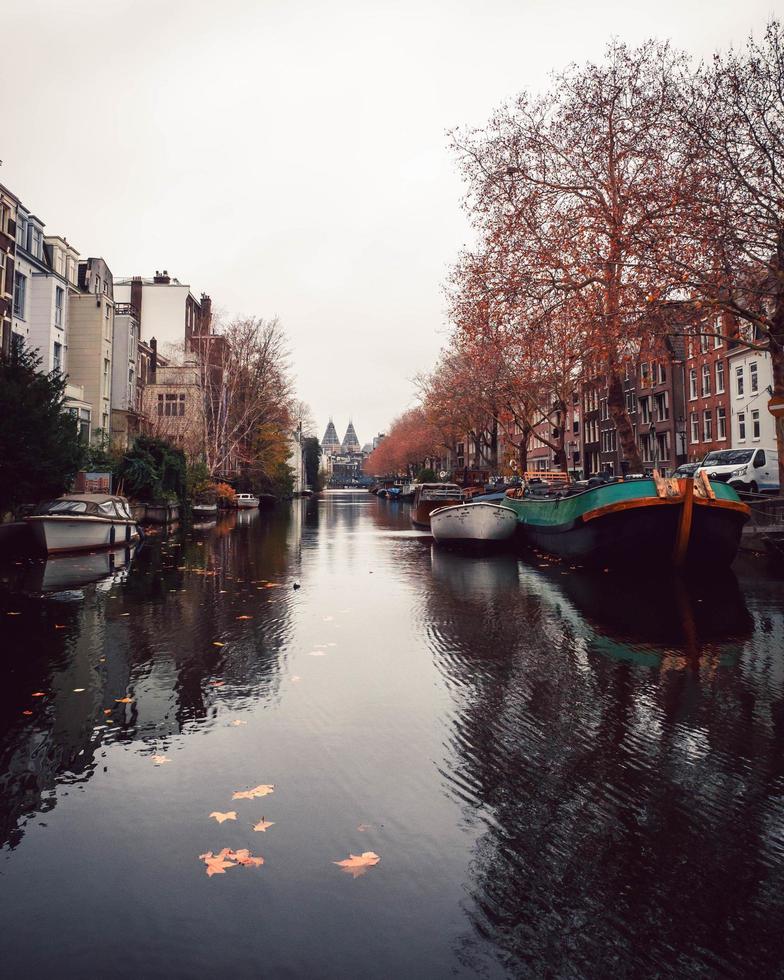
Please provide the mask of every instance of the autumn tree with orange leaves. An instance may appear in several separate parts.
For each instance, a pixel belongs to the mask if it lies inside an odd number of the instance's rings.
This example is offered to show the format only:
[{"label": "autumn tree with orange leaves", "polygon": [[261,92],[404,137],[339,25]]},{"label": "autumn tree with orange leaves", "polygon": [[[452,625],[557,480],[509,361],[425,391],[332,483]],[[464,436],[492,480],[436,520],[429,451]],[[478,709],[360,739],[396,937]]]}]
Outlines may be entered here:
[{"label": "autumn tree with orange leaves", "polygon": [[365,461],[363,469],[366,474],[373,476],[413,476],[424,466],[442,455],[445,447],[443,443],[441,434],[430,422],[421,407],[416,407],[405,412],[394,421],[388,433]]},{"label": "autumn tree with orange leaves", "polygon": [[677,107],[684,60],[665,44],[648,42],[636,50],[613,41],[602,63],[569,68],[555,76],[549,93],[536,97],[525,93],[495,114],[485,129],[455,133],[454,145],[468,188],[466,205],[486,253],[505,254],[503,291],[523,306],[527,329],[534,332],[557,317],[583,335],[592,365],[608,380],[609,408],[616,425],[623,453],[634,470],[642,465],[625,405],[622,380],[626,364],[637,357],[641,344],[666,331],[666,321],[652,312],[648,297],[660,287],[659,258],[670,250],[688,161],[679,154]]}]

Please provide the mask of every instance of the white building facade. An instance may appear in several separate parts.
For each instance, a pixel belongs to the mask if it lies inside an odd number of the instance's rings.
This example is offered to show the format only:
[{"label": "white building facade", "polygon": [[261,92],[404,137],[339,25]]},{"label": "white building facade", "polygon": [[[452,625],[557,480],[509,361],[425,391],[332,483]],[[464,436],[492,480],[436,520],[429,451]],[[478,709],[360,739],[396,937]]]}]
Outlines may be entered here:
[{"label": "white building facade", "polygon": [[773,383],[771,358],[767,351],[740,348],[729,354],[730,396],[732,423],[731,445],[733,449],[763,447],[776,448],[775,418],[769,412],[767,405],[771,396]]}]

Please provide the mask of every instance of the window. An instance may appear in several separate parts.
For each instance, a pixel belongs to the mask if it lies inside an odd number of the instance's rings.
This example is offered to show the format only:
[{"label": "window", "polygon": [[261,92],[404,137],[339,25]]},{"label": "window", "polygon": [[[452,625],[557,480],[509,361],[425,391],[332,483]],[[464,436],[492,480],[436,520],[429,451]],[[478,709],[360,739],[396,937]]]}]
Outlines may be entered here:
[{"label": "window", "polygon": [[712,414],[711,410],[705,410],[703,414],[703,441],[711,441],[713,437],[712,420]]},{"label": "window", "polygon": [[641,381],[643,386],[649,386],[650,381],[649,378],[649,364],[645,362],[641,364]]},{"label": "window", "polygon": [[643,424],[647,424],[651,422],[649,398],[647,396],[639,399],[639,403],[640,419]]},{"label": "window", "polygon": [[739,441],[745,441],[746,437],[746,417],[744,412],[738,413],[738,429]]},{"label": "window", "polygon": [[690,418],[691,438],[691,442],[694,444],[699,442],[699,418],[697,412],[692,412]]},{"label": "window", "polygon": [[705,354],[709,348],[710,338],[704,334],[700,334],[700,351]]},{"label": "window", "polygon": [[758,366],[756,360],[749,363],[749,370],[750,392],[757,393],[759,389],[758,384]]},{"label": "window", "polygon": [[662,392],[654,396],[656,410],[656,415],[657,421],[666,421],[669,417],[668,401],[667,392]]},{"label": "window", "polygon": [[102,426],[104,435],[109,435],[109,416],[107,413],[103,413],[102,418]]},{"label": "window", "polygon": [[702,396],[705,397],[711,395],[711,373],[709,364],[704,364],[702,368]]},{"label": "window", "polygon": [[716,393],[722,393],[725,391],[725,369],[723,360],[716,361]]},{"label": "window", "polygon": [[109,398],[110,390],[110,363],[109,359],[105,358],[103,364],[103,398]]},{"label": "window", "polygon": [[31,237],[30,250],[35,257],[40,259],[42,256],[42,234],[40,229],[33,227],[32,230]]},{"label": "window", "polygon": [[752,440],[759,440],[761,435],[760,426],[760,410],[754,410],[751,412],[752,424]]},{"label": "window", "polygon": [[696,368],[691,368],[689,374],[689,396],[690,400],[696,400],[697,396],[697,372]]},{"label": "window", "polygon": [[65,291],[59,286],[55,288],[55,325],[62,328],[63,324],[64,292]]},{"label": "window", "polygon": [[636,401],[636,396],[633,390],[626,393],[626,403],[627,411],[630,415],[636,413],[637,408]]},{"label": "window", "polygon": [[660,362],[658,365],[658,383],[662,384],[666,383],[667,377],[666,368],[664,364]]},{"label": "window", "polygon": [[736,376],[736,391],[738,398],[744,394],[744,370],[743,365],[737,365],[735,370]]},{"label": "window", "polygon": [[717,427],[717,439],[722,441],[726,440],[726,411],[724,407],[717,407],[717,415],[716,419]]},{"label": "window", "polygon": [[91,410],[85,408],[81,409],[71,408],[71,413],[77,420],[80,439],[84,442],[89,442],[90,437],[91,415]]},{"label": "window", "polygon": [[[185,394],[168,393],[164,395],[158,395],[158,415],[170,417],[185,415],[185,408],[186,398]],[[464,456],[464,444],[460,443],[457,448],[457,453],[458,457]]]},{"label": "window", "polygon": [[99,276],[95,276],[94,283],[94,290],[95,294],[101,294],[101,280]]},{"label": "window", "polygon": [[62,368],[62,345],[55,341],[53,347],[53,370],[60,372]]},{"label": "window", "polygon": [[13,308],[14,316],[20,319],[24,319],[25,315],[26,295],[27,278],[20,272],[15,272],[14,283],[14,297]]}]

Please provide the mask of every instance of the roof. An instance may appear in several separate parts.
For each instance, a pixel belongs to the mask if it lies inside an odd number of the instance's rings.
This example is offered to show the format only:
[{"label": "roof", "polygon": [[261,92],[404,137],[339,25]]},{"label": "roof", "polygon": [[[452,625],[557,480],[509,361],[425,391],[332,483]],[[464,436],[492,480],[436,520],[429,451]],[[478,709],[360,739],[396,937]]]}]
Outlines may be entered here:
[{"label": "roof", "polygon": [[103,503],[109,500],[119,500],[125,502],[126,498],[118,495],[97,493],[71,493],[62,495],[54,499],[58,499],[74,500],[97,503]]}]

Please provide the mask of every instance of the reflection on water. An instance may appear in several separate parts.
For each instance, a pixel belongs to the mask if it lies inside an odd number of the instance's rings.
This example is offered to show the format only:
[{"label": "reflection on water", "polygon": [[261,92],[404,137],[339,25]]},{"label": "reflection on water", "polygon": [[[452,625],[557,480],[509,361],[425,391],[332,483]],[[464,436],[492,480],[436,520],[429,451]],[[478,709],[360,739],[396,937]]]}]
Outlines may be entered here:
[{"label": "reflection on water", "polygon": [[[8,973],[86,975],[107,961],[118,976],[196,975],[389,976],[715,976],[773,975],[779,968],[784,911],[780,885],[784,864],[784,589],[752,565],[717,579],[639,581],[619,575],[575,573],[556,562],[509,554],[475,557],[436,549],[428,536],[410,531],[408,508],[363,494],[333,493],[272,512],[238,511],[178,531],[153,535],[135,555],[125,551],[13,564],[0,571],[0,646],[5,674],[0,691],[0,903],[5,927],[0,952]],[[208,879],[197,855],[226,846],[264,853],[265,867]],[[372,848],[382,861],[355,882],[330,862]],[[265,801],[232,801],[234,791],[260,783],[276,784]],[[218,826],[209,813],[234,809],[238,819]],[[273,823],[265,834],[251,830],[262,814]]]}]

